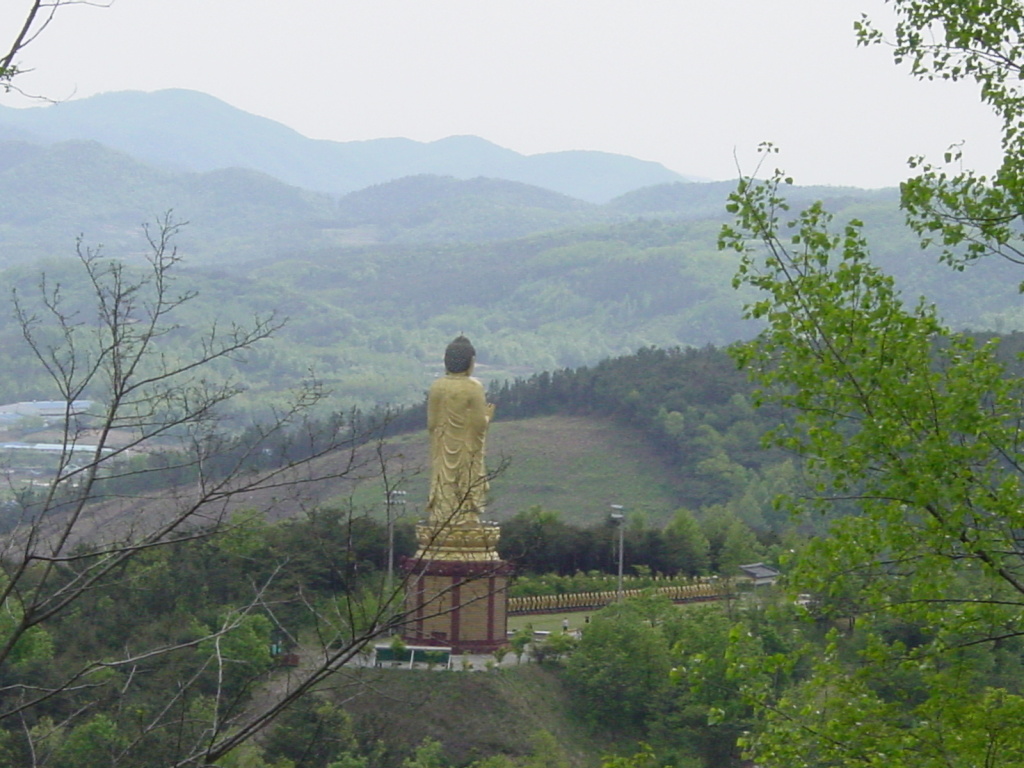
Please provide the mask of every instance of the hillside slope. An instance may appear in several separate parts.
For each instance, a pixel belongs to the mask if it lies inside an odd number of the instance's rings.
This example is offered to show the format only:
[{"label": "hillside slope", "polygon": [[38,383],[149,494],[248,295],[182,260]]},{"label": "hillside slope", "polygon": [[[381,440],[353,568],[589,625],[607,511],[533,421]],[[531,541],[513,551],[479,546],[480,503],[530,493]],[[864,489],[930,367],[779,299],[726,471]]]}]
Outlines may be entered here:
[{"label": "hillside slope", "polygon": [[542,729],[553,735],[573,768],[592,768],[611,747],[600,736],[584,731],[572,715],[572,699],[559,674],[535,664],[525,664],[490,673],[376,670],[358,676],[359,692],[344,704],[353,717],[355,729],[368,743],[379,741],[386,745],[386,764],[400,765],[400,758],[428,738],[439,741],[452,765],[461,765],[484,756],[502,754],[518,757],[529,755],[533,738]]},{"label": "hillside slope", "polygon": [[0,141],[0,266],[38,261],[42,258],[73,253],[76,238],[82,235],[88,245],[103,244],[111,255],[135,254],[145,249],[142,227],[170,210],[189,223],[181,243],[198,260],[220,260],[233,254],[264,253],[273,243],[296,239],[296,232],[333,214],[333,203],[327,196],[302,190],[255,171],[233,168],[202,173],[175,173],[157,169],[93,141],[67,141],[45,146],[13,141]]},{"label": "hillside slope", "polygon": [[467,180],[431,175],[417,175],[369,187],[343,196],[338,205],[337,226],[348,228],[371,227],[375,240],[386,242],[478,242],[522,237],[537,232],[578,226],[604,220],[610,215],[600,207],[540,187],[499,179],[480,177]]},{"label": "hillside slope", "polygon": [[[536,504],[560,512],[567,522],[586,526],[604,520],[610,503],[622,503],[656,523],[666,523],[678,504],[678,489],[671,473],[641,433],[608,420],[569,416],[548,416],[493,424],[489,434],[489,469],[496,471],[487,517],[500,522]],[[301,517],[318,505],[330,506],[379,519],[385,516],[383,485],[380,480],[377,446],[371,443],[355,453],[338,452],[311,463],[306,476],[328,476],[350,466],[349,476],[250,493],[234,499],[226,511],[259,509],[272,521]],[[186,487],[93,503],[77,526],[78,536],[85,539],[119,536],[131,528],[149,528],[164,520]],[[407,491],[407,504],[401,513],[408,522],[422,517],[428,489],[428,442],[425,430],[390,439],[380,449],[387,461],[389,486]],[[47,439],[46,432],[25,438],[34,441]],[[59,514],[51,522],[59,525]]]},{"label": "hillside slope", "polygon": [[[605,520],[610,503],[621,503],[657,522],[666,523],[677,505],[679,488],[661,459],[641,433],[607,419],[572,416],[545,416],[537,418],[493,422],[488,435],[488,470],[499,472],[492,482],[488,518],[501,522],[534,505],[560,512],[566,522],[586,526]],[[408,491],[406,515],[413,518],[420,515],[427,496],[428,439],[425,431],[402,436],[390,442],[387,450],[393,460],[388,482]],[[337,495],[326,497],[330,503],[343,504],[352,499],[358,508],[382,515],[384,488],[377,480],[336,486]]]}]

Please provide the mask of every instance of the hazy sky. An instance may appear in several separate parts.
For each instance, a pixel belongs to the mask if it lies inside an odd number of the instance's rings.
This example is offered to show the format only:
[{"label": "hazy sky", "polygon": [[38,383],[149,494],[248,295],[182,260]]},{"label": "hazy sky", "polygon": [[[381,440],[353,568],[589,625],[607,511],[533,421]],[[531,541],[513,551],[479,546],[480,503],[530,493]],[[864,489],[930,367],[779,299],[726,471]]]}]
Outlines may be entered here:
[{"label": "hazy sky", "polygon": [[[308,136],[341,141],[399,136],[425,141],[461,134],[473,134],[526,154],[569,149],[603,150],[657,161],[681,173],[712,179],[735,178],[737,160],[746,172],[755,164],[757,143],[768,139],[783,148],[776,162],[803,184],[822,183],[871,187],[895,185],[907,175],[906,158],[921,153],[937,158],[952,143],[966,140],[970,165],[991,171],[999,145],[996,121],[979,103],[973,86],[920,82],[895,65],[885,47],[856,48],[852,27],[863,11],[887,27],[892,12],[878,0],[388,0],[115,0],[111,8],[68,6],[23,57],[22,64],[35,70],[20,81],[22,88],[54,98],[80,98],[104,91],[185,88],[206,92],[242,109],[283,123]],[[13,36],[20,0],[4,0],[0,23]],[[16,96],[6,95],[0,103],[22,105]]]}]

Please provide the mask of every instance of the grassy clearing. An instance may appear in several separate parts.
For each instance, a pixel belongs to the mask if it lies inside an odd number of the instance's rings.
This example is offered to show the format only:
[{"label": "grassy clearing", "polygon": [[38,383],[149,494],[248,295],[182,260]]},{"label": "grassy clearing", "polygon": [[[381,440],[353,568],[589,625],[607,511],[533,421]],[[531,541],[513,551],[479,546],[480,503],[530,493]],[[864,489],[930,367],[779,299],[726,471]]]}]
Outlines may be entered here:
[{"label": "grassy clearing", "polygon": [[570,631],[581,630],[586,624],[586,618],[592,616],[596,611],[578,611],[574,612],[509,616],[507,626],[510,631],[517,631],[529,625],[536,631],[559,632],[563,630],[563,621],[568,621]]},{"label": "grassy clearing", "polygon": [[[623,503],[630,511],[646,514],[653,523],[667,523],[675,509],[671,476],[639,433],[609,421],[575,417],[554,416],[510,422],[496,422],[489,432],[488,459],[490,470],[508,463],[492,483],[488,517],[501,521],[535,504],[561,512],[566,522],[585,525],[605,520],[610,503]],[[394,439],[386,449],[392,458],[391,483],[401,479],[398,487],[407,491],[405,507],[394,510],[413,520],[422,517],[428,486],[428,441],[425,431]],[[384,513],[384,487],[378,479],[359,483],[343,498],[334,498],[333,503],[351,502],[381,518]]]},{"label": "grassy clearing", "polygon": [[603,521],[611,503],[622,503],[631,510],[648,514],[652,519],[667,520],[674,508],[672,489],[663,464],[648,446],[640,434],[609,421],[570,417],[544,417],[534,419],[496,424],[490,450],[492,456],[504,456],[510,460],[509,470],[496,479],[492,486],[493,506],[513,513],[536,504],[561,512],[567,521],[578,524]]}]

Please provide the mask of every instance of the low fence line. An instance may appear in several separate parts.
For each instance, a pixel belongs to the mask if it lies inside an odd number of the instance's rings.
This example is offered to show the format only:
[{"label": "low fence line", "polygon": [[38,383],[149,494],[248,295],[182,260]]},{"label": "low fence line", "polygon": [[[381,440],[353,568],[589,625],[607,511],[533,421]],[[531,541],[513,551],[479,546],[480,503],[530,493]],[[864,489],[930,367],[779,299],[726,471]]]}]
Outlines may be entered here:
[{"label": "low fence line", "polygon": [[[514,597],[507,598],[507,614],[514,615],[541,613],[555,613],[590,610],[596,610],[615,602],[618,598],[617,590]],[[725,579],[688,584],[640,589],[627,589],[622,591],[625,598],[635,597],[652,592],[657,595],[664,595],[674,602],[679,603],[717,600],[731,596],[734,591],[731,580]]]}]

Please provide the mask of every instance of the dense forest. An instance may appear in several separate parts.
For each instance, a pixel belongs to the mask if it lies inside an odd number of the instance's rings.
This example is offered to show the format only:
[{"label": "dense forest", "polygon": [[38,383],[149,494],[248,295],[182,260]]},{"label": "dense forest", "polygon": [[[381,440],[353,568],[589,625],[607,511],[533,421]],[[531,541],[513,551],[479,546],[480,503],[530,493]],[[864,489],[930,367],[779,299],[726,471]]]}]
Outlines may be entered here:
[{"label": "dense forest", "polygon": [[[210,322],[243,322],[257,309],[273,310],[288,321],[281,333],[247,358],[246,379],[250,389],[241,404],[254,408],[310,370],[335,392],[336,406],[415,403],[435,373],[444,344],[462,330],[479,346],[480,374],[486,381],[501,381],[534,372],[586,365],[652,345],[660,347],[722,345],[751,336],[757,325],[739,319],[740,296],[729,285],[736,263],[714,251],[713,239],[718,224],[638,222],[629,226],[535,237],[489,246],[346,249],[289,255],[231,270],[190,269],[182,274],[182,288],[200,291],[183,327],[199,328]],[[962,281],[948,281],[937,266],[903,258],[904,252],[894,246],[891,257],[913,297],[918,289],[933,295],[955,323],[996,330],[1016,328],[1018,307],[1013,281],[1005,268],[973,272]],[[5,345],[6,371],[20,371],[4,387],[16,399],[44,396],[29,364],[13,342]],[[7,283],[30,292],[38,280],[39,267],[8,272]],[[70,290],[77,278],[64,267],[51,274]],[[15,340],[19,331],[5,323],[0,332]]]},{"label": "dense forest", "polygon": [[[199,532],[183,541],[139,555],[117,570],[112,580],[88,592],[57,619],[25,635],[0,680],[8,694],[3,707],[11,726],[2,730],[0,765],[23,765],[35,755],[53,765],[152,765],[200,754],[215,717],[238,718],[268,686],[276,685],[289,674],[276,655],[297,652],[307,659],[315,636],[336,643],[359,643],[380,619],[399,610],[385,581],[388,541],[385,525],[336,509],[312,511],[306,518],[268,525],[257,515],[235,520],[232,532]],[[342,764],[356,766],[408,766],[426,746],[402,739],[379,742],[358,703],[344,705],[361,684],[359,666],[344,674],[345,685],[331,684],[284,715],[258,747],[247,747],[218,765],[318,766]],[[518,566],[521,577],[520,594],[541,594],[592,588],[577,569],[589,568],[592,583],[600,571],[615,572],[611,529],[577,529],[540,510],[528,511],[503,526],[502,553]],[[750,530],[711,516],[701,525],[684,512],[663,531],[634,528],[628,532],[631,573],[701,575],[729,571],[761,547]],[[559,682],[570,647],[551,643],[534,644],[533,654],[556,674],[551,685],[579,685],[581,691],[593,690],[598,673],[587,684],[571,666],[566,681]],[[650,726],[639,710],[604,742],[604,750],[629,750],[632,740]],[[512,751],[480,765],[534,765],[531,750],[540,748],[532,741],[504,747]],[[62,577],[68,585],[102,555],[81,554]],[[415,545],[410,525],[396,529],[396,552],[411,556]],[[639,605],[614,619],[629,631],[652,608]],[[667,634],[658,658],[644,652],[645,664],[668,664],[675,635]],[[580,659],[594,643],[610,642],[602,633],[605,619],[596,616]],[[437,760],[453,758],[458,736],[452,732],[437,744]],[[566,715],[585,733],[593,711],[581,706]],[[614,675],[615,656],[600,662]],[[87,674],[96,659],[106,673]],[[668,675],[647,692],[668,688]],[[575,580],[551,578],[557,571],[576,576]],[[67,686],[65,680],[81,678],[89,684]],[[324,743],[318,735],[326,727],[331,737]],[[394,603],[381,615],[381,603]],[[31,739],[21,731],[30,723]],[[676,620],[673,632],[685,631]],[[454,764],[469,765],[464,756]]]},{"label": "dense forest", "polygon": [[[12,149],[0,178],[8,183],[1,236],[5,283],[27,297],[37,288],[42,272],[69,292],[80,290],[81,274],[75,255],[76,237],[84,250],[138,267],[147,244],[140,224],[169,209],[182,225],[175,238],[182,261],[177,284],[199,295],[183,309],[182,330],[166,340],[189,344],[188,328],[247,321],[255,313],[289,319],[280,332],[247,357],[245,368],[222,366],[249,385],[236,407],[245,411],[268,411],[275,395],[306,375],[315,375],[331,390],[334,409],[417,402],[437,371],[445,342],[461,331],[473,338],[480,354],[478,374],[489,382],[596,362],[647,347],[726,345],[754,335],[759,324],[742,318],[740,309],[751,293],[732,289],[737,258],[716,248],[730,183],[675,183],[637,189],[599,206],[501,179],[462,180],[423,176],[386,183],[332,201],[242,169],[179,176],[156,170],[96,145],[81,147]],[[839,213],[863,220],[876,245],[874,255],[910,297],[927,294],[954,326],[1008,332],[1021,326],[1012,265],[992,260],[952,281],[903,227],[896,191],[808,187],[793,190],[794,206],[819,198]],[[7,313],[0,313],[4,379],[0,381],[1,400],[51,398]]]}]

